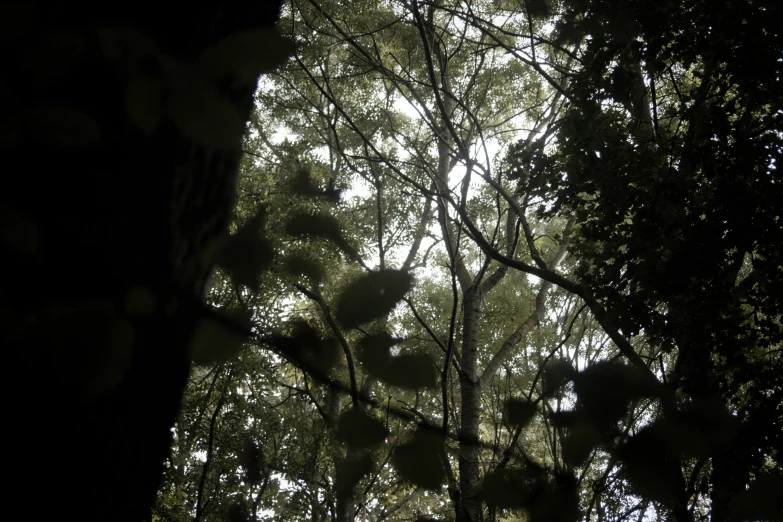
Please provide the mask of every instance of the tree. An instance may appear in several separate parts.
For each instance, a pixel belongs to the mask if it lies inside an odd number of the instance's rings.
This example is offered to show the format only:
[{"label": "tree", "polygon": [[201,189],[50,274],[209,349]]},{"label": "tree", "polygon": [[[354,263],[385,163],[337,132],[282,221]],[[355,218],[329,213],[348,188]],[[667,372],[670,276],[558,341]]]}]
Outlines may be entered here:
[{"label": "tree", "polygon": [[[435,316],[429,322],[408,322],[410,337],[425,340],[400,344],[403,353],[416,357],[439,349],[441,390],[421,396],[427,409],[412,408],[398,390],[393,397],[429,427],[438,426],[455,439],[459,448],[433,467],[444,465],[456,514],[465,521],[482,515],[479,425],[482,421],[480,401],[492,378],[544,313],[549,282],[534,291],[535,304],[502,339],[492,339],[497,351],[488,355],[477,347],[489,338],[491,324],[481,319],[481,302],[506,277],[507,269],[482,258],[470,237],[477,229],[465,230],[462,220],[477,220],[512,257],[516,253],[518,226],[525,228],[525,245],[532,245],[539,262],[545,256],[553,270],[564,258],[565,246],[538,246],[522,209],[527,203],[514,187],[497,182],[486,148],[512,130],[518,113],[527,111],[538,129],[541,133],[558,112],[563,99],[558,91],[548,96],[536,76],[516,62],[502,63],[507,49],[498,45],[499,36],[485,44],[479,29],[470,25],[470,35],[449,32],[472,19],[462,11],[420,12],[414,4],[352,4],[354,12],[338,14],[334,6],[295,3],[292,18],[295,39],[315,34],[327,45],[311,43],[292,65],[277,76],[285,89],[262,90],[262,109],[284,121],[300,140],[327,147],[328,160],[318,167],[346,187],[364,179],[371,194],[346,207],[346,230],[361,247],[358,262],[367,268],[375,264],[379,274],[395,263],[404,273],[416,265],[426,235],[427,248],[439,250],[450,275],[438,282],[448,291],[447,306],[453,310],[452,318]],[[296,289],[315,304],[315,316],[326,334],[338,339],[347,358],[348,384],[342,385],[352,397],[351,408],[363,410],[361,397],[373,398],[383,384],[400,385],[397,375],[361,357],[367,343],[396,322],[374,324],[360,336],[329,319],[335,303],[339,312],[341,286],[329,278],[318,284],[295,283]],[[527,107],[516,106],[509,101],[518,75],[539,91]],[[337,487],[334,517],[344,521],[353,518],[348,511],[356,493],[353,485],[348,489]],[[339,484],[341,466],[362,460],[361,453],[349,444],[347,449],[335,448],[333,460]],[[406,99],[424,116],[419,124],[392,105],[395,98]],[[468,168],[460,191],[454,192],[447,187],[454,168]],[[417,481],[416,466],[406,468],[404,456],[395,459],[403,479]],[[317,410],[341,412],[343,390],[328,400],[337,410],[320,405]],[[473,171],[487,186],[474,192],[468,189]],[[428,488],[435,487],[440,471],[426,469]],[[423,296],[410,303],[414,316],[427,299]],[[413,450],[424,440],[416,436],[404,447]],[[370,375],[359,389],[359,369]],[[378,96],[377,85],[386,84],[385,99]],[[513,25],[530,25],[525,18],[514,18]],[[453,392],[461,396],[455,417]],[[509,284],[525,284],[524,279],[509,277]],[[324,422],[333,428],[339,423],[331,416]],[[339,167],[356,174],[352,181]],[[485,68],[484,63],[499,63],[496,69]],[[451,471],[453,457],[460,472]],[[532,73],[542,65],[532,61]],[[258,137],[270,142],[261,130]]]},{"label": "tree", "polygon": [[[780,362],[779,242],[782,229],[773,209],[781,191],[775,165],[780,155],[779,110],[775,109],[779,64],[773,39],[776,8],[762,3],[743,3],[717,12],[702,2],[623,6],[609,2],[571,4],[560,22],[562,39],[577,39],[589,34],[583,57],[585,70],[573,78],[570,90],[571,104],[562,123],[556,167],[542,169],[530,186],[546,199],[555,196],[556,204],[541,213],[576,212],[580,228],[575,252],[581,263],[577,273],[580,283],[611,315],[606,322],[629,338],[640,334],[661,364],[662,379],[671,392],[684,393],[677,408],[671,406],[628,442],[625,466],[640,492],[667,507],[676,519],[688,520],[706,509],[713,520],[775,516],[774,499],[754,496],[757,507],[749,511],[748,483],[757,492],[780,480],[776,448],[781,425],[779,368]],[[645,474],[678,485],[662,489],[633,472],[642,448],[656,451],[663,458],[645,465]],[[713,426],[712,435],[701,433],[698,448],[671,439],[666,430],[676,429],[682,439],[698,435],[678,422],[676,409],[694,425]],[[736,22],[752,26],[763,35],[757,42],[733,31]],[[730,411],[738,425],[718,428],[720,413]],[[539,166],[554,158],[545,154],[533,159]],[[519,155],[519,167],[529,166],[530,158]]]},{"label": "tree", "polygon": [[[367,21],[365,7],[338,16],[335,3],[297,4],[305,31],[331,42],[326,63],[300,58],[301,74],[282,72],[299,94],[298,110],[320,136],[309,138],[369,181],[378,216],[374,250],[382,262],[389,257],[382,246],[390,221],[378,201],[393,200],[394,182],[434,205],[439,241],[453,281],[455,319],[445,328],[442,415],[442,433],[457,426],[457,473],[445,472],[456,517],[470,521],[499,516],[496,507],[525,507],[533,518],[575,517],[575,482],[588,497],[580,506],[588,516],[621,518],[651,512],[686,521],[706,511],[719,519],[747,516],[749,506],[773,503],[759,492],[776,482],[779,417],[779,221],[772,202],[780,198],[774,163],[780,152],[779,116],[774,95],[779,85],[774,7],[752,2],[728,12],[716,12],[702,3],[621,6],[610,3],[526,4],[527,16],[509,14],[508,25],[497,25],[497,4],[387,3]],[[488,289],[508,279],[506,267],[542,278],[541,302],[552,284],[580,299],[613,344],[591,359],[592,344],[565,338],[555,349],[581,369],[558,360],[534,379],[527,401],[509,403],[529,423],[531,402],[545,414],[544,427],[551,431],[551,464],[529,463],[505,472],[509,460],[483,474],[482,426],[493,422],[479,410],[487,390],[477,368],[492,375],[528,328],[545,315],[541,307],[501,344],[498,359],[483,353],[490,323],[480,320]],[[510,151],[507,178],[486,177],[484,191],[470,191],[469,174],[494,167],[471,157],[471,133],[493,125],[461,94],[487,80],[459,61],[461,50],[481,57],[483,44],[493,51],[501,49],[552,91],[541,121],[554,124],[541,140],[526,138]],[[560,274],[547,265],[528,205],[540,206],[536,219],[564,218],[575,241],[576,261]],[[426,129],[405,126],[393,113],[395,90],[417,108]],[[748,36],[728,30],[735,20],[763,28],[763,50],[751,56]],[[489,220],[494,195],[499,214],[519,219],[522,253],[497,219]],[[450,189],[447,174],[459,164],[467,168],[459,191]],[[459,350],[458,386],[449,385],[449,355]],[[363,91],[371,78],[384,83],[384,101]],[[545,34],[542,21],[560,9],[555,34]],[[448,418],[451,391],[459,393],[458,419]],[[437,317],[421,326],[438,345]],[[521,431],[514,430],[509,455],[519,455]],[[385,145],[389,135],[412,154]],[[427,426],[436,414],[417,408]],[[505,490],[510,494],[487,498],[487,490]],[[357,228],[369,235],[367,213]],[[562,119],[556,103],[568,100]],[[629,366],[607,362],[623,356]],[[475,81],[454,79],[464,72]],[[754,223],[752,233],[740,226]]]},{"label": "tree", "polygon": [[271,28],[280,10],[277,1],[254,5],[222,4],[167,11],[119,6],[62,6],[14,2],[3,6],[3,50],[9,61],[2,83],[4,123],[2,145],[8,166],[2,199],[3,251],[11,276],[2,291],[2,345],[12,357],[9,366],[29,383],[10,386],[9,445],[14,454],[8,470],[17,502],[30,510],[57,509],[88,520],[138,520],[148,518],[190,363],[189,345],[199,322],[217,320],[201,303],[212,264],[207,248],[224,234],[233,200],[242,133],[251,108],[258,75],[283,61],[291,48]]},{"label": "tree", "polygon": [[[282,25],[304,49],[263,86],[243,146],[247,152],[231,237],[224,236],[240,140],[257,74],[280,61],[253,54],[259,43],[284,44],[269,33],[237,32],[259,20],[246,10],[203,10],[188,39],[169,32],[172,20],[136,21],[131,14],[35,12],[4,41],[14,58],[56,48],[54,63],[31,72],[17,59],[6,89],[16,103],[5,146],[17,165],[45,141],[57,152],[35,164],[48,174],[60,163],[88,174],[71,186],[57,178],[43,189],[42,206],[65,219],[48,221],[35,214],[33,177],[14,179],[15,201],[5,202],[4,248],[18,277],[4,292],[4,338],[17,366],[39,377],[38,400],[55,411],[45,418],[25,400],[11,409],[30,432],[12,440],[35,465],[15,463],[26,486],[45,465],[51,426],[77,425],[60,436],[70,477],[85,470],[84,459],[98,457],[104,480],[67,481],[50,496],[56,504],[89,509],[88,518],[144,518],[149,507],[190,360],[197,362],[175,430],[175,443],[153,516],[176,519],[259,519],[266,508],[284,518],[507,520],[522,515],[533,520],[657,518],[774,519],[780,475],[780,242],[778,161],[780,148],[778,12],[769,3],[748,1],[721,13],[702,2],[679,3],[529,2],[291,2]],[[60,105],[40,107],[47,75],[61,75]],[[221,262],[210,293],[211,307],[201,305],[208,268]],[[101,177],[112,151],[123,160],[116,178]],[[270,130],[282,121],[290,137],[282,146]],[[735,23],[761,28],[757,38],[733,30]],[[63,123],[63,133],[41,125],[42,114]],[[136,30],[104,28],[120,20]]]}]

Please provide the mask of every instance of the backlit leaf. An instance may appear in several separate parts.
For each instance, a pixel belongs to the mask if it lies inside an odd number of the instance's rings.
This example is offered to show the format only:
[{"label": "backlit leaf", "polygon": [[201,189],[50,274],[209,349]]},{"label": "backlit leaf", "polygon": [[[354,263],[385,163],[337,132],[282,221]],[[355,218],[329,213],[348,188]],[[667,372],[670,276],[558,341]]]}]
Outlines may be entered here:
[{"label": "backlit leaf", "polygon": [[768,475],[760,475],[750,484],[748,489],[739,493],[731,503],[730,508],[733,520],[740,521],[750,520],[777,521],[783,520],[783,496],[781,492],[783,488],[783,474],[779,471]]},{"label": "backlit leaf", "polygon": [[243,441],[242,451],[240,455],[240,465],[244,468],[246,477],[249,483],[254,484],[260,483],[262,479],[263,467],[263,460],[261,451],[256,441],[249,437],[245,437]]},{"label": "backlit leaf", "polygon": [[537,411],[536,406],[527,401],[516,399],[510,399],[505,403],[504,419],[507,424],[511,426],[525,426],[533,417]]},{"label": "backlit leaf", "polygon": [[440,488],[445,478],[445,473],[441,457],[444,450],[444,438],[439,434],[427,431],[419,431],[409,443],[397,447],[392,458],[393,464],[402,478],[425,489],[436,490]]},{"label": "backlit leaf", "polygon": [[658,388],[658,383],[651,374],[630,366],[607,361],[603,361],[591,365],[583,371],[574,376],[574,389],[578,398],[578,407],[589,417],[597,423],[612,423],[620,419],[625,413],[630,402],[634,399],[656,395]]},{"label": "backlit leaf", "polygon": [[378,375],[377,376],[389,384],[400,387],[410,389],[431,388],[435,386],[437,382],[437,373],[431,357],[425,354],[407,354],[393,357],[392,357],[388,366],[388,371]]},{"label": "backlit leaf", "polygon": [[563,460],[568,464],[572,466],[579,466],[587,459],[593,450],[604,438],[602,432],[590,422],[578,421],[571,427],[562,442],[562,452]]},{"label": "backlit leaf", "polygon": [[543,372],[542,395],[546,397],[554,395],[559,389],[574,378],[577,374],[572,364],[563,360],[556,360],[549,363],[545,368]]},{"label": "backlit leaf", "polygon": [[365,455],[357,460],[344,459],[342,466],[337,471],[336,488],[338,495],[350,495],[356,484],[366,475],[372,471],[373,467],[373,461],[371,455]]},{"label": "backlit leaf", "polygon": [[157,127],[162,118],[164,108],[163,101],[164,85],[156,79],[142,74],[134,74],[129,81],[125,96],[125,105],[129,121],[144,133],[151,134]]},{"label": "backlit leaf", "polygon": [[223,318],[209,317],[203,317],[192,335],[190,346],[191,359],[195,364],[208,365],[225,361],[237,355],[241,350],[249,334],[251,325],[249,313],[241,309],[228,312],[219,312]]},{"label": "backlit leaf", "polygon": [[302,275],[308,278],[316,285],[322,281],[324,274],[323,268],[318,263],[303,256],[290,256],[285,259],[286,270],[292,275]]},{"label": "backlit leaf", "polygon": [[396,270],[382,270],[377,272],[371,272],[350,284],[343,292],[338,300],[336,316],[338,321],[346,328],[353,328],[388,314],[410,289],[411,285],[411,277],[408,273]]},{"label": "backlit leaf", "polygon": [[352,257],[355,253],[355,249],[343,238],[342,230],[338,222],[334,217],[324,213],[314,214],[301,212],[294,215],[288,222],[286,226],[286,233],[295,237],[321,239],[329,240],[344,252]]},{"label": "backlit leaf", "polygon": [[649,499],[665,503],[670,503],[675,501],[679,493],[677,485],[681,472],[678,460],[661,436],[661,432],[654,426],[649,426],[641,430],[631,438],[619,451],[619,456],[624,466],[624,470],[635,492]]},{"label": "backlit leaf", "polygon": [[227,75],[254,80],[262,73],[270,71],[285,62],[295,52],[295,45],[291,40],[282,36],[276,27],[233,32],[222,41],[206,50],[199,59],[199,66],[205,73],[214,78],[219,78]]},{"label": "backlit leaf", "polygon": [[31,108],[25,117],[30,130],[52,145],[65,146],[78,146],[92,144],[101,139],[102,135],[102,130],[97,120],[90,115],[79,109],[73,107],[52,105],[50,106],[43,105]]},{"label": "backlit leaf", "polygon": [[245,129],[244,121],[237,109],[203,78],[182,67],[173,67],[170,71],[169,79],[173,92],[168,104],[168,112],[178,131],[184,136],[206,146],[222,149],[238,149],[241,143],[241,137]]},{"label": "backlit leaf", "polygon": [[337,437],[351,446],[359,448],[368,448],[376,446],[383,443],[388,434],[388,430],[381,422],[367,414],[355,408],[354,407],[342,414],[338,422]]},{"label": "backlit leaf", "polygon": [[525,5],[528,13],[531,17],[536,18],[541,18],[549,16],[551,12],[548,4],[547,0],[525,0]]},{"label": "backlit leaf", "polygon": [[362,340],[359,347],[358,359],[369,373],[379,376],[387,372],[391,357],[390,352],[391,347],[400,342],[387,333],[381,333],[379,334],[367,335]]},{"label": "backlit leaf", "polygon": [[517,509],[525,507],[528,504],[531,490],[531,478],[525,470],[514,468],[503,468],[493,470],[486,475],[482,487],[482,497],[487,503],[504,508]]},{"label": "backlit leaf", "polygon": [[262,269],[270,264],[273,258],[273,249],[271,243],[262,236],[263,212],[259,212],[256,216],[247,221],[237,232],[229,237],[218,251],[217,262],[227,270],[232,277],[235,283],[244,285],[255,291],[259,291],[259,276]]}]

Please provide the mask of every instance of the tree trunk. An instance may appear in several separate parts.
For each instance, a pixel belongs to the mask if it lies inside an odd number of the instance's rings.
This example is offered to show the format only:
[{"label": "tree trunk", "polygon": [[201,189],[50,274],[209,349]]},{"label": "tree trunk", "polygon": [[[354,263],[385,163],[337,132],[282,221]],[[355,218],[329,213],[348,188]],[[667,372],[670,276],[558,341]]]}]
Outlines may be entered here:
[{"label": "tree trunk", "polygon": [[483,519],[483,508],[480,496],[481,484],[481,476],[479,466],[479,437],[481,385],[477,370],[478,358],[478,311],[480,300],[476,286],[464,291],[462,358],[461,365],[463,372],[460,378],[460,389],[461,393],[459,467],[460,502],[456,510],[456,522],[478,522]]},{"label": "tree trunk", "polygon": [[[214,80],[221,98],[194,105],[193,113],[223,110],[208,104],[227,103],[239,116],[225,127],[237,142],[217,148],[198,144],[182,134],[188,130],[164,117],[155,126],[145,84],[131,90],[133,77],[162,78],[161,64],[187,64],[230,34],[275,23],[280,3],[258,2],[247,4],[189,5],[175,12],[106,3],[97,5],[29,3],[3,7],[4,30],[0,40],[7,61],[0,89],[3,116],[0,143],[6,159],[0,214],[4,218],[0,246],[10,276],[0,292],[0,341],[12,360],[5,363],[24,381],[10,387],[6,448],[14,448],[6,469],[16,504],[87,520],[138,521],[148,519],[170,443],[170,432],[189,370],[188,344],[202,309],[200,302],[210,265],[203,257],[205,245],[225,232],[232,205],[243,127],[251,108],[256,79],[227,77]],[[176,95],[199,96],[184,81]],[[132,31],[101,32],[118,26]],[[176,103],[165,96],[161,103]]]}]

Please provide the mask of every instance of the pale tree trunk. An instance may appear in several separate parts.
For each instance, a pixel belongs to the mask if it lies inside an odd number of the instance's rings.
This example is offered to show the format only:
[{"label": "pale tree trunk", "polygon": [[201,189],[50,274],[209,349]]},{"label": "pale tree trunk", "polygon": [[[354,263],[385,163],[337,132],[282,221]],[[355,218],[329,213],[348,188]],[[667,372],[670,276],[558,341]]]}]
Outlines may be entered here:
[{"label": "pale tree trunk", "polygon": [[[197,145],[165,120],[149,133],[129,118],[129,108],[145,96],[128,100],[129,78],[136,70],[155,77],[158,56],[168,57],[170,63],[190,63],[206,49],[237,31],[271,25],[278,16],[279,2],[209,4],[169,10],[108,3],[89,5],[27,2],[3,9],[4,31],[0,44],[7,59],[1,87],[4,119],[0,144],[6,161],[0,209],[4,224],[0,251],[11,276],[0,292],[0,343],[11,358],[5,365],[26,382],[9,387],[8,444],[14,453],[6,463],[14,503],[29,508],[28,519],[57,513],[83,520],[137,521],[148,519],[168,451],[172,427],[190,367],[188,344],[202,310],[199,304],[210,267],[203,255],[206,244],[224,233],[230,215],[244,124],[251,110],[256,78],[224,78],[216,87],[238,117],[226,130],[237,142],[220,149]],[[149,297],[150,313],[140,317],[129,315],[125,300],[136,287]],[[112,48],[98,29],[128,28],[129,39]],[[147,40],[157,47],[134,55],[134,46]]]},{"label": "pale tree trunk", "polygon": [[483,519],[483,505],[480,497],[481,483],[481,475],[479,467],[479,432],[481,403],[481,385],[478,373],[478,311],[481,297],[476,290],[471,289],[463,293],[463,332],[460,386],[461,400],[460,423],[459,434],[460,438],[459,463],[460,504],[457,508],[457,522],[477,522]]}]

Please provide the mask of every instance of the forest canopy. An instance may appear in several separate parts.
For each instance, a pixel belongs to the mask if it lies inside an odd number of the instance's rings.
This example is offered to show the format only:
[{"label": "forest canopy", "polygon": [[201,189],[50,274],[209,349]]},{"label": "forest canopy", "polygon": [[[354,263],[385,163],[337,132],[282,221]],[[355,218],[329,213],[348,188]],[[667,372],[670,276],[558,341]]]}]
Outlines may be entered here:
[{"label": "forest canopy", "polygon": [[262,234],[274,255],[257,280],[245,280],[228,265],[216,277],[208,299],[218,309],[239,309],[252,316],[254,335],[235,358],[194,368],[175,430],[173,450],[154,512],[157,520],[222,520],[238,505],[251,520],[779,520],[783,418],[781,297],[783,290],[780,154],[781,139],[779,8],[768,2],[734,2],[718,8],[707,2],[533,1],[519,2],[297,1],[285,5],[279,29],[297,43],[298,53],[260,82],[244,148],[234,221],[238,239],[263,210]]},{"label": "forest canopy", "polygon": [[[0,101],[17,107],[1,143],[18,165],[36,158],[35,172],[81,171],[76,177],[53,176],[40,193],[36,176],[20,176],[0,207],[4,220],[2,247],[17,276],[2,293],[3,341],[42,384],[13,411],[27,429],[13,440],[32,463],[17,465],[30,484],[48,457],[50,426],[63,426],[64,469],[106,474],[55,488],[51,502],[76,507],[94,519],[173,521],[452,521],[456,522],[673,520],[678,521],[783,520],[783,179],[778,168],[783,150],[781,11],[772,1],[471,0],[293,0],[245,12],[239,5],[194,11],[187,39],[173,33],[176,18],[50,12],[38,33],[53,65],[31,75],[24,27],[1,41],[16,57]],[[53,410],[51,419],[36,415],[43,403]],[[37,117],[63,123],[62,128],[37,124]],[[54,151],[37,157],[42,142]]]}]

